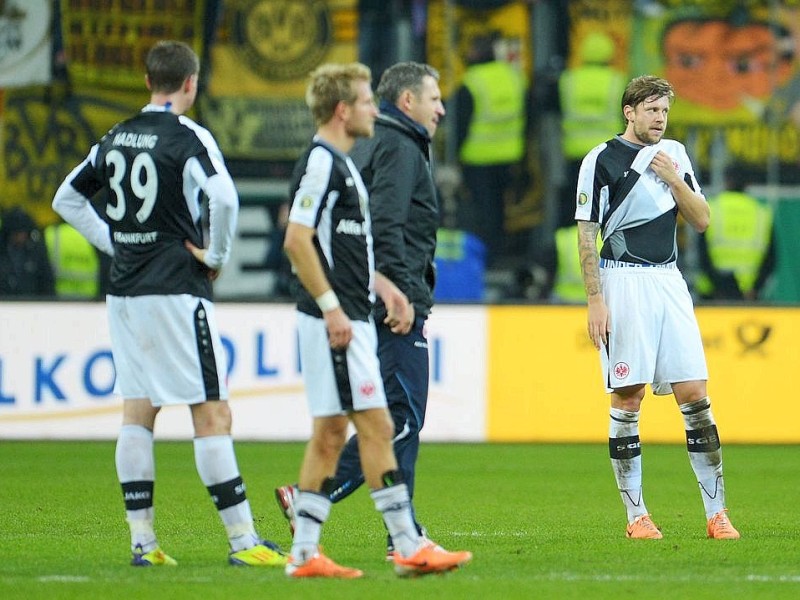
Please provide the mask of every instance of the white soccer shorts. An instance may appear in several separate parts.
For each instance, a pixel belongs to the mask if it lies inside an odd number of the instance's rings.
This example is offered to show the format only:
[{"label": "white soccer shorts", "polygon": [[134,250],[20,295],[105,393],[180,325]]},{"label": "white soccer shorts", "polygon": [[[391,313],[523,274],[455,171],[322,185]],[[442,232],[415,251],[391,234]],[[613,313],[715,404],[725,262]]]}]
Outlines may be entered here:
[{"label": "white soccer shorts", "polygon": [[601,268],[601,280],[604,298],[609,310],[610,330],[607,348],[600,349],[601,363],[606,391],[610,393],[614,389],[637,384],[654,384],[654,391],[667,394],[672,390],[664,384],[709,379],[701,336],[686,283],[678,269],[673,268],[646,267]]},{"label": "white soccer shorts", "polygon": [[377,355],[377,333],[373,322],[352,321],[353,335],[346,351],[337,352],[330,348],[325,321],[298,311],[298,329],[302,372],[305,384],[310,414],[314,417],[322,417],[339,415],[387,406]]},{"label": "white soccer shorts", "polygon": [[129,297],[107,296],[107,306],[116,377],[115,391],[125,399],[149,398],[154,406],[200,403],[207,400],[228,400],[226,355],[219,336],[213,302],[183,293],[183,295],[150,295]]}]

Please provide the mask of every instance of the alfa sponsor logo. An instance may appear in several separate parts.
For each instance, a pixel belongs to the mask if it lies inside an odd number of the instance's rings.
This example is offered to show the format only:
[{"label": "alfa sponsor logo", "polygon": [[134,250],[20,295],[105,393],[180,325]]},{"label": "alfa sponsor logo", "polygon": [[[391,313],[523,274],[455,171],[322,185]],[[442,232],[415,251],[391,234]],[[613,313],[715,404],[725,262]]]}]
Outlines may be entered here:
[{"label": "alfa sponsor logo", "polygon": [[365,224],[351,219],[343,219],[338,222],[336,229],[336,233],[340,233],[348,235],[356,235],[358,236],[365,235]]}]

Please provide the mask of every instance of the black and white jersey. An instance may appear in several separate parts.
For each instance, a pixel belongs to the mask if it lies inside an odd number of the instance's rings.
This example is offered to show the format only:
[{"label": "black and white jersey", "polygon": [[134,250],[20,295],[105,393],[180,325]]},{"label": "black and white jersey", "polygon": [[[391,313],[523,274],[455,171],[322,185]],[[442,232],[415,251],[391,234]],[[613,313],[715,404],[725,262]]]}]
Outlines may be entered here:
[{"label": "black and white jersey", "polygon": [[[298,161],[293,172],[290,187],[291,207],[289,217],[290,222],[316,229],[314,244],[325,274],[339,300],[344,311],[350,319],[368,321],[374,299],[374,258],[367,190],[358,171],[351,159],[316,136],[310,147]],[[297,281],[294,292],[300,312],[321,318],[322,314],[315,301]]]},{"label": "black and white jersey", "polygon": [[701,192],[684,145],[674,140],[665,139],[653,145],[639,146],[617,136],[591,150],[582,162],[577,188],[575,220],[596,222],[601,225],[602,246],[601,257],[625,262],[662,264],[675,261],[678,253],[676,237],[678,207],[668,185],[661,180],[649,166],[654,155],[661,149],[672,158],[673,166],[693,191]]},{"label": "black and white jersey", "polygon": [[137,115],[116,125],[93,147],[85,160],[73,170],[59,189],[53,203],[54,208],[102,250],[107,250],[96,223],[81,223],[80,204],[102,190],[105,204],[103,217],[107,224],[114,255],[110,276],[109,294],[121,296],[134,296],[158,294],[188,294],[211,299],[211,287],[206,266],[198,262],[184,246],[185,240],[203,248],[200,195],[204,189],[209,196],[211,238],[206,259],[207,266],[218,269],[227,260],[234,232],[238,208],[238,197],[218,146],[210,133],[187,117],[174,114],[162,106],[148,105]]}]

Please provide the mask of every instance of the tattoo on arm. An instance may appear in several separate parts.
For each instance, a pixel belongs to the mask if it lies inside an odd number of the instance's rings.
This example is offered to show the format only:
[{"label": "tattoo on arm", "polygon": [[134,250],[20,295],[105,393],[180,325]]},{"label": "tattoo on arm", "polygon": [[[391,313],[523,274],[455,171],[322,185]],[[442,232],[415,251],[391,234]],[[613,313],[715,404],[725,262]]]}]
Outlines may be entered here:
[{"label": "tattoo on arm", "polygon": [[599,270],[599,258],[596,239],[599,232],[600,227],[599,223],[589,222],[578,222],[578,245],[580,262],[582,271],[585,289],[587,297],[600,293],[601,289]]}]

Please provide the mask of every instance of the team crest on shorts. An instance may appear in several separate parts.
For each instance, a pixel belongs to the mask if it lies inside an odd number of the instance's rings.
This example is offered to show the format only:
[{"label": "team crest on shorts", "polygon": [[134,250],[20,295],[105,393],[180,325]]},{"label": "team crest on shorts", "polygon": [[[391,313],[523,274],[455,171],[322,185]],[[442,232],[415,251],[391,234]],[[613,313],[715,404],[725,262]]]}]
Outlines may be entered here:
[{"label": "team crest on shorts", "polygon": [[579,195],[578,200],[578,204],[582,206],[586,204],[588,201],[588,197],[587,193],[583,192],[582,191]]},{"label": "team crest on shorts", "polygon": [[629,365],[624,362],[620,362],[615,364],[613,368],[613,372],[614,376],[618,379],[625,379],[629,375],[630,371]]},{"label": "team crest on shorts", "polygon": [[372,381],[368,381],[362,383],[359,388],[360,394],[361,392],[362,397],[366,398],[370,398],[374,396],[376,391],[376,386]]}]

